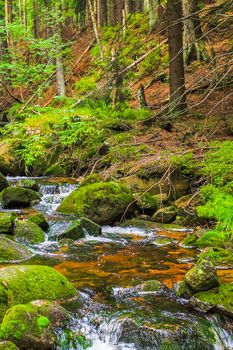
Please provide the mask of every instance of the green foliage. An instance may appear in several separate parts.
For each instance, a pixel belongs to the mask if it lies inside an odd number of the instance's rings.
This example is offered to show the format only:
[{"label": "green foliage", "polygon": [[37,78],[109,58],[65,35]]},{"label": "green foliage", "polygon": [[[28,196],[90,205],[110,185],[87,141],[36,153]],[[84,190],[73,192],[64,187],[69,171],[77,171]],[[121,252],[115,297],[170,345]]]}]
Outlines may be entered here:
[{"label": "green foliage", "polygon": [[93,76],[86,76],[80,79],[80,80],[76,82],[75,87],[76,91],[78,94],[79,95],[84,95],[88,92],[94,91],[97,88],[95,80]]},{"label": "green foliage", "polygon": [[195,244],[196,246],[201,248],[208,247],[225,247],[227,243],[230,239],[231,237],[231,233],[227,232],[222,232],[215,230],[211,230],[206,233],[198,239],[197,240]]},{"label": "green foliage", "polygon": [[71,330],[69,329],[64,329],[61,334],[58,338],[58,344],[60,349],[63,350],[70,350],[71,348],[73,349],[84,350],[89,348],[93,345],[92,344],[91,340],[87,339],[85,335],[81,334],[77,334]]}]

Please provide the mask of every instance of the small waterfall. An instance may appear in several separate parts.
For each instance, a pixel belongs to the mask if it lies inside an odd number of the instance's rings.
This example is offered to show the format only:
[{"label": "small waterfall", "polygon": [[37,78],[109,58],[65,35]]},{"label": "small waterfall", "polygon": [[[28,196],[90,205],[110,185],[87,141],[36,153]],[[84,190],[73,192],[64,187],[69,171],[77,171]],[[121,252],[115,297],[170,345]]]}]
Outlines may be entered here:
[{"label": "small waterfall", "polygon": [[212,325],[212,328],[214,332],[216,338],[216,342],[214,346],[215,348],[215,350],[233,350],[233,332],[230,332],[226,330],[223,326],[221,318],[217,315],[209,315],[208,318]]}]

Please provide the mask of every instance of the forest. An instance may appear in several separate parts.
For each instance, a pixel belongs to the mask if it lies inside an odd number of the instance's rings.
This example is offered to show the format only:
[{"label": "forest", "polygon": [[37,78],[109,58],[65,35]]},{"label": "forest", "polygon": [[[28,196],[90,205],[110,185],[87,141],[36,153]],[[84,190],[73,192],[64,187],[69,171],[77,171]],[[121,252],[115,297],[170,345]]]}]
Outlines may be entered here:
[{"label": "forest", "polygon": [[233,350],[233,63],[233,0],[0,0],[0,350]]}]

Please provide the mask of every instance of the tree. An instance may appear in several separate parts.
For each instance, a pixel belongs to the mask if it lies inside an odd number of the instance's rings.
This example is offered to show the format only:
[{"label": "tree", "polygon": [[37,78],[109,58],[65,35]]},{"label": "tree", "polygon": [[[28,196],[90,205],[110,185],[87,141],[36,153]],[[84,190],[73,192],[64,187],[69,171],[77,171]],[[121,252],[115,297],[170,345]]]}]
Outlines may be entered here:
[{"label": "tree", "polygon": [[185,87],[184,66],[183,53],[182,30],[182,11],[181,0],[168,0],[167,4],[168,26],[168,34],[169,56],[169,74],[170,96],[170,112],[175,114],[176,113],[184,113],[187,107],[186,102]]},{"label": "tree", "polygon": [[208,60],[208,54],[206,46],[206,41],[203,37],[200,21],[198,4],[198,0],[182,0],[183,6],[183,14],[185,18],[184,21],[184,54],[185,62],[188,66],[192,61],[196,60],[200,61],[204,61]]},{"label": "tree", "polygon": [[11,0],[5,0],[5,21],[7,37],[7,46],[9,49],[13,48],[13,39],[11,31],[10,26],[13,22],[13,1]]},{"label": "tree", "polygon": [[144,9],[149,12],[149,18],[150,30],[153,30],[158,21],[158,6],[160,2],[159,0],[144,0]]}]

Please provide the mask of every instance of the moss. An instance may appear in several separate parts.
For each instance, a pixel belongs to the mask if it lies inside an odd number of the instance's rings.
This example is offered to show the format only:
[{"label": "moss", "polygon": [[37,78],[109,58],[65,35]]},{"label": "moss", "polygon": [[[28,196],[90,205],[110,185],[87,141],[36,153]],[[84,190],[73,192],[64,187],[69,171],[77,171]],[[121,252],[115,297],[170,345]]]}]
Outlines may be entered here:
[{"label": "moss", "polygon": [[0,192],[2,192],[5,188],[9,187],[9,183],[3,174],[0,172]]},{"label": "moss", "polygon": [[81,182],[80,186],[84,186],[98,182],[101,182],[101,176],[97,173],[93,173],[85,177],[83,181]]},{"label": "moss", "polygon": [[71,223],[71,224],[66,230],[66,231],[59,235],[58,238],[59,240],[64,239],[70,239],[74,240],[85,237],[85,234],[82,228],[81,224],[79,220],[76,220]]},{"label": "moss", "polygon": [[156,198],[155,198],[148,193],[146,193],[142,195],[139,193],[135,193],[134,196],[136,203],[137,207],[144,213],[153,213],[158,207],[157,201]]},{"label": "moss", "polygon": [[225,284],[219,286],[219,287],[203,292],[201,292],[197,294],[195,294],[194,298],[201,302],[209,304],[212,307],[216,307],[221,310],[221,309],[233,315],[233,283],[228,283],[230,284]]},{"label": "moss", "polygon": [[38,193],[34,191],[28,189],[17,187],[10,187],[5,189],[2,193],[2,203],[4,208],[10,208],[27,207],[31,205],[32,203],[40,201],[41,197],[42,196]]},{"label": "moss", "polygon": [[14,229],[14,224],[16,216],[15,214],[9,213],[0,213],[0,233],[5,234],[12,234]]},{"label": "moss", "polygon": [[159,291],[162,287],[162,286],[161,282],[160,282],[156,280],[148,280],[143,283],[143,291],[148,292],[154,292]]},{"label": "moss", "polygon": [[95,236],[100,236],[102,234],[102,230],[101,226],[88,219],[89,218],[82,217],[80,221],[82,228],[85,231],[90,235]]},{"label": "moss", "polygon": [[44,242],[45,238],[45,235],[42,229],[36,224],[28,220],[17,221],[15,232],[15,237],[19,240],[27,243],[36,244],[43,242]]},{"label": "moss", "polygon": [[7,341],[2,341],[4,342],[0,342],[0,350],[18,350],[18,347],[17,349],[16,345],[11,342]]},{"label": "moss", "polygon": [[175,208],[173,206],[169,206],[169,207],[159,209],[152,217],[153,221],[160,223],[169,223],[173,220],[175,219],[177,213]]},{"label": "moss", "polygon": [[167,237],[160,237],[156,238],[153,242],[153,244],[160,246],[171,244],[171,240]]},{"label": "moss", "polygon": [[47,327],[50,323],[50,321],[47,317],[43,316],[39,316],[37,319],[37,325],[40,327]]},{"label": "moss", "polygon": [[200,237],[196,242],[196,246],[200,248],[209,247],[220,247],[224,248],[227,243],[230,239],[231,237],[231,233],[227,232],[211,231],[209,231]]},{"label": "moss", "polygon": [[29,221],[34,223],[40,227],[43,231],[47,231],[49,229],[49,225],[46,218],[42,213],[38,212],[36,212],[36,213],[30,216],[28,220]]},{"label": "moss", "polygon": [[183,244],[185,246],[196,246],[196,242],[198,238],[195,234],[190,234],[184,239]]},{"label": "moss", "polygon": [[199,255],[199,259],[203,259],[208,258],[215,266],[224,265],[233,265],[233,255],[232,251],[222,248],[209,248],[203,252]]},{"label": "moss", "polygon": [[43,175],[46,176],[62,176],[66,175],[66,171],[62,166],[58,164],[55,164],[53,165],[46,170]]},{"label": "moss", "polygon": [[7,237],[1,236],[0,237],[0,260],[1,262],[18,261],[28,259],[32,256],[30,252],[24,247],[20,244],[17,243],[12,240],[8,239]]},{"label": "moss", "polygon": [[112,223],[123,214],[128,205],[132,202],[132,195],[129,189],[123,185],[113,182],[100,182],[81,187],[71,193],[62,203],[58,208],[57,211],[62,213],[69,214],[74,214],[80,217],[84,216],[90,219],[99,224],[110,224]]},{"label": "moss", "polygon": [[0,269],[0,302],[1,300],[0,309],[0,317],[3,316],[4,312],[11,306],[23,303],[27,303],[33,300],[45,299],[50,300],[64,300],[78,295],[76,290],[70,282],[56,270],[46,266],[39,266],[29,265],[27,266],[19,266],[5,267]]},{"label": "moss", "polygon": [[28,189],[35,191],[39,191],[39,187],[36,181],[31,179],[21,179],[17,184],[18,187],[20,187]]}]

